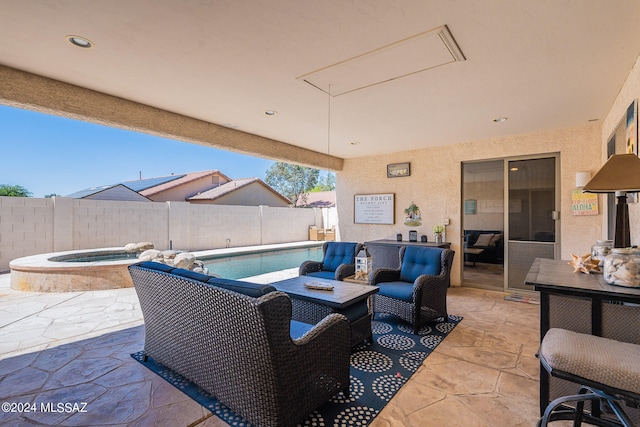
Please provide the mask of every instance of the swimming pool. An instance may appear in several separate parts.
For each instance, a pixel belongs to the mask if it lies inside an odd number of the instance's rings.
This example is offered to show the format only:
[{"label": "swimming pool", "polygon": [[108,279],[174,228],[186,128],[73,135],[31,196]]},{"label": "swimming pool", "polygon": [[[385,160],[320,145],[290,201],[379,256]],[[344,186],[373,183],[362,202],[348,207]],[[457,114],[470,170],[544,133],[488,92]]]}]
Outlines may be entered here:
[{"label": "swimming pool", "polygon": [[237,279],[249,277],[281,270],[299,267],[301,263],[307,260],[321,261],[323,258],[322,246],[276,250],[248,254],[210,257],[197,257],[202,261],[209,270],[209,274],[213,274],[230,279]]}]

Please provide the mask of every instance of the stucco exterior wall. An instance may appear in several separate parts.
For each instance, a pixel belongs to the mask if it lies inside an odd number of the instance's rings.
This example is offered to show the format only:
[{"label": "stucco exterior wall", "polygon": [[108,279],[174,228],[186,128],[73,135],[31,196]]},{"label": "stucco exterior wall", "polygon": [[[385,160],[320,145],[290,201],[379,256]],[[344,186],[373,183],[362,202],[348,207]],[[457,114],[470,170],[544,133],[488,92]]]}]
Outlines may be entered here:
[{"label": "stucco exterior wall", "polygon": [[191,203],[198,204],[238,205],[249,206],[259,206],[261,205],[275,207],[286,207],[289,205],[286,201],[258,182],[254,182],[232,192],[212,200],[192,200]]},{"label": "stucco exterior wall", "polygon": [[[602,129],[602,139],[603,143],[601,155],[601,165],[607,160],[607,151],[606,143],[622,118],[626,116],[626,110],[633,100],[640,98],[640,56],[639,56],[627,79],[615,100],[609,113],[604,121]],[[631,243],[633,245],[640,245],[640,202],[633,204],[629,204],[629,212]],[[603,218],[603,228],[606,228],[606,218]]]},{"label": "stucco exterior wall", "polygon": [[186,201],[186,199],[195,195],[201,192],[207,191],[215,186],[228,182],[228,180],[217,174],[199,178],[176,187],[170,188],[166,190],[149,196],[150,199],[157,202],[168,201]]},{"label": "stucco exterior wall", "polygon": [[[406,240],[409,228],[418,230],[418,234],[427,234],[430,240],[434,239],[432,227],[447,217],[451,223],[446,229],[445,240],[451,242],[456,254],[452,276],[452,285],[461,285],[461,214],[463,210],[461,196],[461,162],[553,153],[560,153],[560,184],[561,200],[559,208],[561,217],[560,256],[564,259],[570,258],[571,253],[587,253],[594,242],[602,237],[602,214],[595,216],[571,216],[571,190],[575,188],[575,174],[579,171],[589,171],[595,173],[601,164],[601,124],[596,122],[582,127],[476,141],[380,156],[363,157],[345,160],[343,171],[337,173],[337,206],[340,219],[341,239],[347,241],[364,241],[385,238],[395,238],[395,233],[403,233]],[[353,224],[354,194],[395,193],[395,225],[371,225]],[[408,227],[403,224],[403,211],[413,201],[421,210],[423,225],[419,227]],[[411,161],[411,173],[410,177],[386,178],[386,164]]]}]

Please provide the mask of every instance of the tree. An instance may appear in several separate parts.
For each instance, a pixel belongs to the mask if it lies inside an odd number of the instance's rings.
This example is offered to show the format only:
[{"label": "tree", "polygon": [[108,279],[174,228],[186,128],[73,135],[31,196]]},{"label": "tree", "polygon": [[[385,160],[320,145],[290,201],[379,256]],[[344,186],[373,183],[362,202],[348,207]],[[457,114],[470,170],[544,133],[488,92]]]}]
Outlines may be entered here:
[{"label": "tree", "polygon": [[320,170],[281,162],[276,162],[270,166],[265,175],[265,182],[290,200],[295,205],[296,201],[300,198],[306,203],[306,195],[317,185]]},{"label": "tree", "polygon": [[25,188],[19,185],[0,184],[0,196],[21,197],[29,197],[33,194]]},{"label": "tree", "polygon": [[317,185],[310,191],[314,192],[327,191],[331,191],[335,190],[336,184],[335,179],[335,173],[329,172],[323,177],[319,177]]}]

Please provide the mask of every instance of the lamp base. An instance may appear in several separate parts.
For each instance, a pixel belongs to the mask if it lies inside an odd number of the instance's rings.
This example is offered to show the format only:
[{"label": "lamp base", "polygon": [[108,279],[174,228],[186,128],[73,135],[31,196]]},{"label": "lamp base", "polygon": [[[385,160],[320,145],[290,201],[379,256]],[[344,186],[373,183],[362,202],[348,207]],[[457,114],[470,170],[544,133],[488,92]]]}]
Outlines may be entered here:
[{"label": "lamp base", "polygon": [[626,192],[616,192],[617,203],[616,208],[616,220],[614,242],[614,248],[625,248],[631,246],[630,239],[630,234],[629,215],[627,201],[626,202],[627,197]]}]

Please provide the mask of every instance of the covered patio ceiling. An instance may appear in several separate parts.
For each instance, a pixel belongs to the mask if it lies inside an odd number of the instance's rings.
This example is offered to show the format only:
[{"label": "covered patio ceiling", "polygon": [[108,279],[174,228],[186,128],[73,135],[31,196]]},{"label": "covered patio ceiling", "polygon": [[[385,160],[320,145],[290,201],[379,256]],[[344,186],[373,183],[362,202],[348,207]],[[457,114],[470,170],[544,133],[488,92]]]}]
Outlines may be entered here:
[{"label": "covered patio ceiling", "polygon": [[[241,133],[259,137],[258,141],[277,142],[345,159],[581,125],[604,118],[640,52],[640,2],[627,0],[558,0],[550,2],[523,0],[451,0],[310,1],[288,0],[201,0],[197,1],[157,0],[4,0],[0,6],[0,65],[62,82],[214,125],[230,143],[206,142],[212,145],[278,159],[278,149],[248,149],[234,142]],[[71,35],[82,36],[94,44],[90,49],[73,46],[66,38]],[[5,95],[0,84],[0,102],[12,104]]]}]

